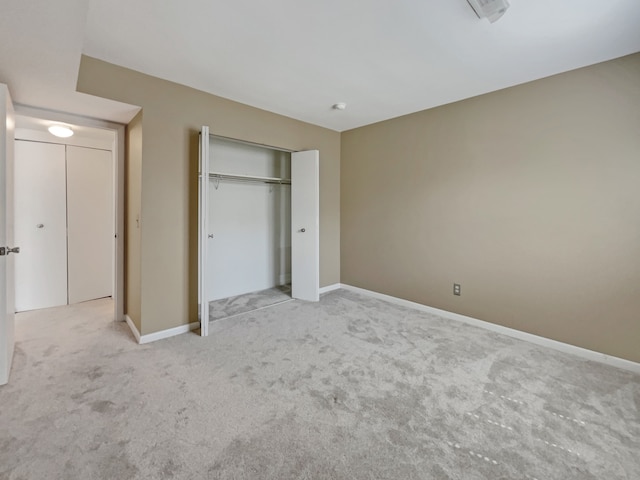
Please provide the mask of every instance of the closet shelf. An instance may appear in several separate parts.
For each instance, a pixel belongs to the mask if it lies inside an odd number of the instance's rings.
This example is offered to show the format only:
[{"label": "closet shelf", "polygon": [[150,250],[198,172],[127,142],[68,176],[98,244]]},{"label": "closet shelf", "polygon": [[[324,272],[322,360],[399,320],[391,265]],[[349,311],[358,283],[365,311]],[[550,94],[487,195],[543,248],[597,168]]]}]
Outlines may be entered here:
[{"label": "closet shelf", "polygon": [[209,172],[209,178],[224,180],[244,181],[251,182],[259,182],[271,184],[279,184],[290,185],[291,181],[290,179],[275,177],[252,176],[246,175],[230,174],[219,172]]}]

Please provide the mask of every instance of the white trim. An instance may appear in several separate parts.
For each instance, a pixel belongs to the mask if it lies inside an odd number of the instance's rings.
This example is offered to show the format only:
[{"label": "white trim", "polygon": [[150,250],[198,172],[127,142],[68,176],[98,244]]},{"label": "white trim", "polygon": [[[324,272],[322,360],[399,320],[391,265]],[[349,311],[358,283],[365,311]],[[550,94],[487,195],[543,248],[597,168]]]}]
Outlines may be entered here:
[{"label": "white trim", "polygon": [[200,328],[200,322],[192,322],[192,323],[144,335],[141,335],[131,318],[127,315],[124,316],[126,322],[129,326],[138,344],[145,344],[175,336]]},{"label": "white trim", "polygon": [[140,336],[139,344],[145,344],[179,335],[200,328],[200,322],[192,322],[192,323],[183,325],[176,327]]},{"label": "white trim", "polygon": [[140,343],[141,336],[140,333],[132,320],[129,316],[129,315],[124,314],[124,319],[127,324],[131,330],[134,336],[137,343]]},{"label": "white trim", "polygon": [[116,234],[115,245],[114,288],[115,305],[114,318],[117,322],[124,320],[124,292],[125,280],[124,276],[125,228],[125,139],[126,131],[124,125],[113,124],[116,136],[114,148],[115,160],[115,170],[114,174],[116,203],[115,230]]},{"label": "white trim", "polygon": [[[572,354],[585,359],[602,363],[637,373],[640,373],[640,363],[635,362],[568,344],[481,320],[428,306],[391,296],[344,284],[340,284],[340,288],[351,291],[399,305],[415,309],[488,330],[562,352]],[[333,290],[335,285],[330,286]]]},{"label": "white trim", "polygon": [[343,288],[342,284],[338,283],[322,287],[318,290],[320,295]]}]

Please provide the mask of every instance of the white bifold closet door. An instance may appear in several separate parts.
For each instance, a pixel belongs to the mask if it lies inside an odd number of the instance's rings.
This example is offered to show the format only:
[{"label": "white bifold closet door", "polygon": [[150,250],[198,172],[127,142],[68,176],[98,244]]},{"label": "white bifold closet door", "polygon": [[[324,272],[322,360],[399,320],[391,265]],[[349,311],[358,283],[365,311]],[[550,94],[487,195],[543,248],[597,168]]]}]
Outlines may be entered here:
[{"label": "white bifold closet door", "polygon": [[15,168],[15,237],[21,248],[21,253],[16,258],[15,276],[16,282],[16,311],[22,311],[64,305],[109,296],[113,294],[114,242],[113,158],[110,151],[29,141],[16,141]]},{"label": "white bifold closet door", "polygon": [[319,301],[319,150],[292,152],[291,165],[291,241],[292,298],[313,301]]},{"label": "white bifold closet door", "polygon": [[23,311],[62,305],[67,305],[66,183],[65,162],[65,146],[61,145],[26,141],[15,141],[15,241],[21,248],[21,253],[15,257],[16,311]]},{"label": "white bifold closet door", "polygon": [[108,151],[67,145],[67,199],[68,233],[68,302],[71,304],[98,298],[112,296],[113,288],[114,246],[114,207],[113,164],[112,153]]}]

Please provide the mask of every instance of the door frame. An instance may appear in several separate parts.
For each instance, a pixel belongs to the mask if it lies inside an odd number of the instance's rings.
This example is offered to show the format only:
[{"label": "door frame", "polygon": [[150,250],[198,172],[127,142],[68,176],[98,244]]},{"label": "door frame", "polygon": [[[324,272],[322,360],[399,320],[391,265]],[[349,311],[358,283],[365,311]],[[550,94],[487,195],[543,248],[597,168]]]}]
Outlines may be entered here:
[{"label": "door frame", "polygon": [[56,122],[103,129],[113,131],[115,136],[112,152],[114,157],[114,189],[115,237],[114,268],[114,307],[113,318],[117,321],[125,321],[124,308],[124,241],[125,235],[124,216],[125,168],[125,125],[109,121],[80,116],[63,112],[59,112],[15,104],[15,114]]}]

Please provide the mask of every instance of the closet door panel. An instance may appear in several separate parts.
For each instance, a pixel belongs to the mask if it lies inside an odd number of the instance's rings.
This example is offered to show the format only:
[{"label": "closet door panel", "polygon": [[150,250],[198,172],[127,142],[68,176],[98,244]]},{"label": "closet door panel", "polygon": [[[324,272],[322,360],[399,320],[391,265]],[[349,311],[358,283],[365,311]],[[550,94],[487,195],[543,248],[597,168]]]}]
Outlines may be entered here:
[{"label": "closet door panel", "polygon": [[319,301],[319,150],[292,152],[291,167],[291,236],[292,280],[292,298],[310,301]]},{"label": "closet door panel", "polygon": [[113,295],[114,237],[113,162],[111,152],[83,147],[67,146],[68,243],[69,304]]},{"label": "closet door panel", "polygon": [[15,257],[16,311],[22,311],[57,306],[67,304],[67,272],[65,162],[65,146],[61,145],[24,141],[15,141],[15,243],[21,247],[21,253]]}]

